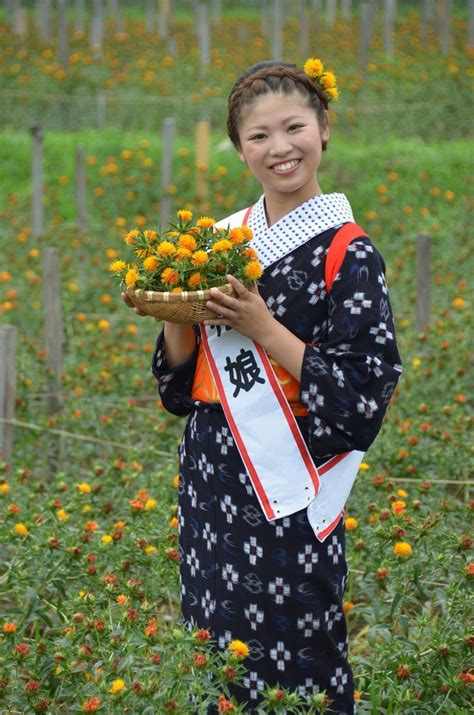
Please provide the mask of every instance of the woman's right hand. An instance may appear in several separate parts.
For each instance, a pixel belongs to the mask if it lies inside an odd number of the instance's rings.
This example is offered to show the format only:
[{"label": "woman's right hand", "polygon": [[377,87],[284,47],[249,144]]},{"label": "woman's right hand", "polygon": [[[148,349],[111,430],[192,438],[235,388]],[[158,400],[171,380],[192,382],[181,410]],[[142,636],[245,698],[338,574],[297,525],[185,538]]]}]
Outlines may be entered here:
[{"label": "woman's right hand", "polygon": [[130,308],[132,308],[137,315],[141,316],[145,316],[147,314],[146,313],[142,311],[142,310],[135,306],[134,306],[126,292],[122,292],[121,295],[122,299],[126,305]]}]

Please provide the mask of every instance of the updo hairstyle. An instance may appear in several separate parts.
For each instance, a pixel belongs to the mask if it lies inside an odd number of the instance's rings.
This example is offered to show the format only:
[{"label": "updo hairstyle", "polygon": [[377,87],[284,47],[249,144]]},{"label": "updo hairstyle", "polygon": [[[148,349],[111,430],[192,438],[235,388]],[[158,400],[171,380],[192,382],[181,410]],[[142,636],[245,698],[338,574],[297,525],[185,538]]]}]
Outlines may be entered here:
[{"label": "updo hairstyle", "polygon": [[[269,61],[264,61],[254,65],[245,71],[233,86],[228,99],[227,133],[236,148],[240,151],[240,143],[238,131],[238,126],[244,109],[260,97],[271,92],[291,95],[297,90],[315,112],[321,127],[327,126],[327,118],[328,100],[320,85],[305,74],[304,70],[292,63]],[[326,150],[327,142],[322,141],[322,151]]]}]

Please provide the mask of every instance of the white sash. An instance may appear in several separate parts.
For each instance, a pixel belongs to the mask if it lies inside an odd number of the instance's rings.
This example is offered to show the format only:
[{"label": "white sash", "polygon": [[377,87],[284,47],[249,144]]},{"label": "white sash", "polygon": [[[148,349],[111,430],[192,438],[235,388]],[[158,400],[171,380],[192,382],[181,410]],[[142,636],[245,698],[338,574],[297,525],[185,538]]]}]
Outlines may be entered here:
[{"label": "white sash", "polygon": [[[297,423],[266,353],[259,344],[232,329],[200,325],[203,345],[221,403],[234,439],[266,518],[270,520],[282,518],[306,507],[309,521],[318,540],[322,542],[335,528],[344,512],[344,507],[356,477],[364,453],[356,450],[335,456],[319,467],[315,466]],[[245,209],[216,224],[232,228],[242,225],[246,213]],[[270,263],[287,253],[286,245],[272,245],[272,257],[265,262]]]}]

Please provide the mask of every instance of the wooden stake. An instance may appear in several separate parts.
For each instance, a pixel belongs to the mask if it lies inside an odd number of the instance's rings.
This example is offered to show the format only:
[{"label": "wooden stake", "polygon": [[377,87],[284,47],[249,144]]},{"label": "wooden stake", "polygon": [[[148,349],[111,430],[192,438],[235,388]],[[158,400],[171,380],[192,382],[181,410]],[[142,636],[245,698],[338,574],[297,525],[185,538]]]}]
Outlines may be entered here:
[{"label": "wooden stake", "polygon": [[196,161],[196,192],[197,198],[201,201],[207,200],[208,194],[208,179],[207,174],[209,167],[210,141],[210,122],[205,120],[197,122],[196,129],[196,149],[195,153]]},{"label": "wooden stake", "polygon": [[474,0],[468,0],[468,30],[467,45],[468,49],[474,48]]},{"label": "wooden stake", "polygon": [[86,199],[86,178],[85,171],[84,148],[84,144],[79,144],[76,149],[76,197],[77,225],[79,235],[83,235],[87,230]]},{"label": "wooden stake", "polygon": [[168,32],[168,28],[170,15],[170,4],[169,0],[159,0],[158,24],[159,38],[163,39],[167,36]]},{"label": "wooden stake", "polygon": [[359,61],[360,72],[363,79],[365,79],[367,70],[370,33],[370,29],[369,25],[370,21],[370,8],[368,0],[363,0],[361,8],[360,46]]},{"label": "wooden stake", "polygon": [[299,15],[300,29],[300,56],[303,61],[307,59],[310,53],[309,44],[309,21],[307,9],[304,0],[300,0],[300,11]]},{"label": "wooden stake", "polygon": [[393,41],[395,4],[395,0],[385,0],[384,29],[384,48],[386,53],[389,57],[393,57],[394,50]]},{"label": "wooden stake", "polygon": [[163,228],[168,224],[171,212],[171,197],[169,193],[169,187],[172,182],[172,168],[173,150],[176,122],[175,118],[170,117],[163,119],[162,132],[162,141],[163,145],[162,158],[161,181],[160,223]]},{"label": "wooden stake", "polygon": [[50,247],[44,250],[43,261],[43,302],[45,329],[45,346],[47,354],[47,365],[49,373],[49,384],[47,405],[49,414],[57,413],[61,408],[62,401],[59,392],[60,379],[63,372],[63,354],[64,334],[62,322],[61,299],[60,260],[58,249]]},{"label": "wooden stake", "polygon": [[67,0],[57,0],[58,22],[58,53],[59,61],[63,70],[67,71],[68,65],[69,52],[68,43],[68,29],[66,12],[67,8]]},{"label": "wooden stake", "polygon": [[336,19],[336,0],[326,0],[326,21],[328,28],[333,30]]},{"label": "wooden stake", "polygon": [[200,58],[202,67],[207,68],[210,63],[210,36],[208,10],[207,5],[200,3],[197,7],[197,25],[200,53]]},{"label": "wooden stake", "polygon": [[429,327],[431,310],[431,260],[432,240],[430,235],[426,233],[420,233],[417,239],[416,262],[416,329],[419,331],[424,331]]},{"label": "wooden stake", "polygon": [[451,44],[451,22],[452,0],[441,0],[439,4],[439,13],[438,20],[440,43],[441,50],[443,55],[449,55]]},{"label": "wooden stake", "polygon": [[97,94],[97,127],[104,130],[106,122],[106,97],[104,91],[99,90]]},{"label": "wooden stake", "polygon": [[283,14],[282,0],[274,0],[273,29],[272,54],[274,62],[282,60],[283,48],[282,36]]},{"label": "wooden stake", "polygon": [[342,16],[345,22],[346,21],[350,21],[352,16],[352,0],[342,0]]},{"label": "wooden stake", "polygon": [[31,127],[31,133],[33,138],[32,157],[32,235],[34,239],[44,234],[44,218],[43,195],[43,139],[42,126],[38,123]]},{"label": "wooden stake", "polygon": [[[5,325],[0,327],[0,417],[4,420],[14,420],[16,380],[16,360],[17,328],[10,325]],[[7,474],[12,472],[14,426],[6,422],[0,422],[0,452],[2,455],[1,459],[7,463]]]}]

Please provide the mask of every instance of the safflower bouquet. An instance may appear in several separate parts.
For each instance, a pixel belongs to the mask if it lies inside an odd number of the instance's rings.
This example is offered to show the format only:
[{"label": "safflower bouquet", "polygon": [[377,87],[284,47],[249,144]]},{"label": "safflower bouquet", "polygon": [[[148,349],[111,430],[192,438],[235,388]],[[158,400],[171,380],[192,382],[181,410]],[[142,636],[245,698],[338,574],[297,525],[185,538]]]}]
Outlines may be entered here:
[{"label": "safflower bouquet", "polygon": [[229,295],[234,291],[225,278],[226,274],[232,274],[245,285],[250,285],[259,279],[263,272],[255,251],[250,245],[253,235],[248,226],[233,228],[216,228],[214,218],[203,216],[194,222],[192,211],[182,209],[177,211],[177,222],[171,224],[163,231],[133,229],[125,235],[125,242],[131,253],[127,260],[116,260],[109,267],[121,288],[125,290],[134,306],[158,320],[166,320],[178,323],[197,323],[214,315],[206,307],[210,289],[216,287]]}]

